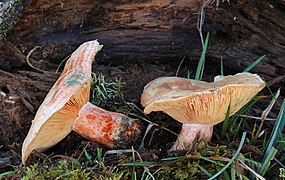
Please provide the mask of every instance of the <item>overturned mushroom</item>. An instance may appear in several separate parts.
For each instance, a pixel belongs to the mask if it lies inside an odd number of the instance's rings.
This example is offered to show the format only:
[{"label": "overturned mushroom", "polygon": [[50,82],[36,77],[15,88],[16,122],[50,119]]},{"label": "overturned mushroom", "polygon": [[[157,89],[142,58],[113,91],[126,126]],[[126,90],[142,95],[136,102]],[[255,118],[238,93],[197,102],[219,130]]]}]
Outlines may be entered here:
[{"label": "overturned mushroom", "polygon": [[217,124],[225,119],[225,115],[230,104],[230,116],[235,113],[260,91],[264,88],[265,84],[263,80],[258,75],[249,73],[240,73],[232,76],[219,76],[215,78],[215,82],[210,83],[182,78],[176,77],[163,77],[155,79],[145,86],[141,99],[142,106],[145,107],[144,112],[148,114],[153,111],[163,111],[179,122],[183,123],[182,128],[177,140],[171,149],[174,150],[184,150],[191,149],[197,139],[203,139],[210,141],[213,131],[213,125]]},{"label": "overturned mushroom", "polygon": [[22,148],[22,162],[25,164],[29,155],[30,155],[33,150],[43,151],[59,142],[61,140],[71,132],[73,124],[82,106],[88,102],[89,100],[91,77],[91,73],[92,63],[96,54],[103,47],[96,41],[90,41],[83,44],[73,53],[66,63],[65,67],[61,75],[49,92],[37,112],[31,126],[28,134],[24,141]]},{"label": "overturned mushroom", "polygon": [[130,144],[138,137],[140,133],[140,129],[138,127],[138,121],[120,113],[112,112],[105,110],[94,105],[88,102],[82,108],[79,113],[77,118],[74,123],[73,130],[83,137],[84,137],[92,141],[94,141],[104,145],[107,147],[111,148],[119,146],[124,146]]}]

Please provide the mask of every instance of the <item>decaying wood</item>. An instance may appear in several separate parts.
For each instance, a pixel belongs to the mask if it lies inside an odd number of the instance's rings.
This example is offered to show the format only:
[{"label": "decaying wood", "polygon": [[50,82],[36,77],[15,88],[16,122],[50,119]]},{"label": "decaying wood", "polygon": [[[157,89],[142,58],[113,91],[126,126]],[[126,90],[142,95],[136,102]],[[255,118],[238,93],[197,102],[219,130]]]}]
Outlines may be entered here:
[{"label": "decaying wood", "polygon": [[54,82],[58,77],[58,75],[48,78],[42,74],[36,73],[29,73],[23,72],[20,74],[13,74],[1,70],[0,73],[0,118],[0,138],[0,144],[4,145],[4,148],[9,145],[13,142],[22,142],[24,137],[28,130],[31,121],[34,117],[36,111],[42,101]]},{"label": "decaying wood", "polygon": [[[25,54],[38,45],[42,46],[42,51],[37,54],[37,59],[47,60],[58,63],[72,52],[80,43],[92,39],[97,39],[105,46],[101,55],[101,60],[122,58],[133,60],[141,59],[146,60],[159,60],[172,59],[178,62],[184,57],[197,60],[201,52],[199,36],[196,27],[197,16],[200,1],[196,0],[163,1],[159,0],[152,0],[140,2],[132,1],[99,1],[91,2],[87,0],[71,1],[40,0],[30,4],[17,24],[10,32],[5,43],[11,43],[18,47]],[[205,10],[206,16],[203,32],[212,32],[207,55],[207,62],[217,64],[223,56],[226,70],[238,72],[262,55],[267,54],[267,58],[252,71],[262,74],[267,78],[273,78],[284,73],[285,63],[283,59],[285,53],[284,8],[284,1],[241,1],[237,2],[233,1],[219,5],[223,7],[208,6]],[[0,60],[6,62],[7,57]]]}]

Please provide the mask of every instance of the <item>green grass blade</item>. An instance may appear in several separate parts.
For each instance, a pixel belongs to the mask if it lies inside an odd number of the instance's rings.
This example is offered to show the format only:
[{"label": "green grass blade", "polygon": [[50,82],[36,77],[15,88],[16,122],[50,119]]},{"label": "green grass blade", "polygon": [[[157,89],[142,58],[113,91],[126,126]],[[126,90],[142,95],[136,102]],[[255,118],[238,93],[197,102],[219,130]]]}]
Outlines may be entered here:
[{"label": "green grass blade", "polygon": [[213,176],[204,168],[198,164],[195,165],[204,173],[209,177]]},{"label": "green grass blade", "polygon": [[224,164],[217,161],[212,160],[206,157],[204,157],[199,153],[197,153],[197,155],[199,158],[214,164],[216,164],[223,167],[226,166]]},{"label": "green grass blade", "polygon": [[253,68],[262,60],[267,56],[265,55],[262,56],[255,61],[245,69],[244,70],[243,72],[247,72],[251,70]]},{"label": "green grass blade", "polygon": [[264,158],[263,163],[262,163],[260,168],[258,169],[258,173],[262,176],[264,176],[266,173],[267,172],[272,160],[273,160],[275,156],[278,151],[278,150],[273,147],[272,148],[269,152],[267,156],[264,156]]},{"label": "green grass blade", "polygon": [[88,153],[85,147],[83,149],[85,156],[90,164],[93,164],[92,160],[92,156]]},{"label": "green grass blade", "polygon": [[277,136],[273,144],[274,147],[278,146],[277,145],[277,143],[281,142],[279,141],[283,139],[282,132],[284,128],[285,124],[285,100],[284,100],[281,107],[280,111],[277,118],[277,121],[280,121],[280,123],[278,127],[277,128]]},{"label": "green grass blade", "polygon": [[7,175],[14,174],[16,173],[15,169],[14,171],[8,171],[0,174],[0,179],[5,176]]},{"label": "green grass blade", "polygon": [[203,48],[199,62],[197,68],[195,78],[195,80],[199,80],[203,77],[201,77],[202,73],[202,69],[205,62],[206,52],[208,44],[209,38],[210,33],[208,32],[206,37],[205,44]]},{"label": "green grass blade", "polygon": [[233,163],[231,166],[231,180],[235,180],[236,178],[235,164]]},{"label": "green grass blade", "polygon": [[132,180],[137,180],[136,169],[135,162],[136,164],[135,157],[135,151],[133,147],[131,148],[132,150],[132,155],[133,163],[132,176]]},{"label": "green grass blade", "polygon": [[143,166],[141,167],[146,166],[150,166],[158,164],[157,162],[130,162],[132,163],[128,163],[118,164],[118,166]]},{"label": "green grass blade", "polygon": [[226,114],[225,119],[222,126],[221,136],[221,140],[225,138],[226,137],[226,133],[228,129],[229,123],[230,117],[229,119],[230,115],[230,112],[231,98],[230,101]]},{"label": "green grass blade", "polygon": [[223,175],[224,178],[223,179],[227,180],[231,180],[229,175],[226,170],[225,172],[224,170]]},{"label": "green grass blade", "polygon": [[277,145],[280,135],[284,127],[285,123],[285,99],[282,104],[281,108],[276,121],[271,135],[270,140],[265,152],[263,162],[269,154],[270,150],[271,152],[272,147]]},{"label": "green grass blade", "polygon": [[179,156],[175,157],[172,157],[160,159],[163,161],[171,161],[179,159],[184,158],[184,156]]},{"label": "green grass blade", "polygon": [[220,171],[210,178],[209,179],[209,180],[213,180],[214,179],[224,172],[231,164],[236,158],[238,155],[244,143],[246,135],[246,132],[243,132],[242,138],[238,148],[234,155],[230,160]]}]

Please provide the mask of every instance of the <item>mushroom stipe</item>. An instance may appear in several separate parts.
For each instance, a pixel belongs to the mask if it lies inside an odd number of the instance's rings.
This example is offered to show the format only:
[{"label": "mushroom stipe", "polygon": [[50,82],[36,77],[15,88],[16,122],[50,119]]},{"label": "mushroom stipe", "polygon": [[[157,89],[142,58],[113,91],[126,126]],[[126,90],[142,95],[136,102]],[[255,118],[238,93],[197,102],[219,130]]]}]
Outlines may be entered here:
[{"label": "mushroom stipe", "polygon": [[110,148],[118,147],[127,146],[133,143],[136,138],[140,135],[140,132],[138,120],[129,118],[129,117],[120,113],[112,112],[108,111],[96,106],[89,102],[83,106],[78,115],[75,121],[73,126],[73,130],[83,137],[84,137],[92,141],[94,141],[104,145]]}]

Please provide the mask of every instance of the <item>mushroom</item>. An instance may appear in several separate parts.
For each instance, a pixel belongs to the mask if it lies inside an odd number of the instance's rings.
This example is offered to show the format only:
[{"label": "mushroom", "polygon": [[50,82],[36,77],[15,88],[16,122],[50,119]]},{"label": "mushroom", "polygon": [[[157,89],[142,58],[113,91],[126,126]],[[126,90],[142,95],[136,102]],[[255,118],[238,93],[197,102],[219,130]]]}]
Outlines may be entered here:
[{"label": "mushroom", "polygon": [[88,139],[104,145],[109,148],[117,147],[120,146],[124,146],[130,144],[139,136],[140,132],[139,126],[137,120],[129,118],[129,117],[120,113],[112,112],[108,111],[96,106],[89,102],[83,106],[78,115],[78,116],[73,125],[73,130],[83,137]]},{"label": "mushroom", "polygon": [[183,123],[182,128],[177,140],[170,150],[187,150],[192,148],[195,142],[199,139],[205,139],[206,141],[210,141],[213,133],[213,126],[219,123],[225,119],[225,115],[230,104],[230,116],[235,113],[255,96],[260,91],[264,88],[265,84],[263,80],[258,75],[249,73],[240,73],[232,76],[219,76],[215,78],[215,81],[210,83],[206,82],[176,77],[161,77],[154,80],[147,84],[145,87],[141,97],[141,103],[144,108],[145,106],[144,113],[148,114],[153,111],[163,111],[179,122]]},{"label": "mushroom", "polygon": [[29,155],[30,155],[33,150],[42,151],[46,150],[60,141],[70,133],[72,129],[72,126],[82,106],[89,101],[91,78],[91,73],[92,63],[96,54],[103,46],[98,44],[97,39],[93,41],[85,42],[73,53],[66,63],[65,67],[61,75],[49,92],[38,110],[33,121],[29,131],[23,143],[22,150],[22,162],[25,164]]}]

